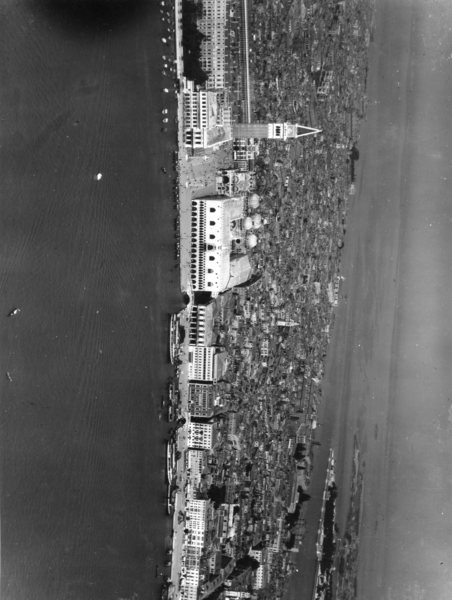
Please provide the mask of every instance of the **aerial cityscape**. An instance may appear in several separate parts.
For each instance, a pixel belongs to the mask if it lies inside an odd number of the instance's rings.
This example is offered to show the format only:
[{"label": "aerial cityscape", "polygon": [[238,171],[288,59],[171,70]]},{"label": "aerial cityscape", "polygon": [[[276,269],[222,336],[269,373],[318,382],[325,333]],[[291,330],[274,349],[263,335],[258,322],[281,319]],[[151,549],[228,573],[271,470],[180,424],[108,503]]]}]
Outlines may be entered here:
[{"label": "aerial cityscape", "polygon": [[4,317],[1,335],[1,410],[0,597],[9,600],[450,600],[452,596],[451,537],[452,452],[450,223],[452,50],[452,2],[446,0],[7,0],[0,5],[0,177],[2,184],[0,295]]},{"label": "aerial cityscape", "polygon": [[[176,423],[167,447],[168,511],[173,517],[173,542],[171,550],[171,575],[163,588],[163,597],[184,599],[283,598],[289,574],[298,572],[296,561],[307,525],[304,504],[310,499],[309,486],[315,460],[316,432],[325,360],[341,283],[340,265],[349,202],[355,191],[355,163],[359,157],[359,131],[366,109],[367,52],[372,32],[372,4],[364,2],[299,3],[249,2],[242,0],[176,1],[175,22],[179,139],[177,166],[178,246],[182,287],[188,306],[171,319],[170,354],[176,370],[167,401],[170,420]],[[334,454],[331,450],[315,547],[310,548],[316,564],[311,573],[313,598],[332,598],[336,543]],[[171,27],[173,16],[161,1],[161,16]]]}]

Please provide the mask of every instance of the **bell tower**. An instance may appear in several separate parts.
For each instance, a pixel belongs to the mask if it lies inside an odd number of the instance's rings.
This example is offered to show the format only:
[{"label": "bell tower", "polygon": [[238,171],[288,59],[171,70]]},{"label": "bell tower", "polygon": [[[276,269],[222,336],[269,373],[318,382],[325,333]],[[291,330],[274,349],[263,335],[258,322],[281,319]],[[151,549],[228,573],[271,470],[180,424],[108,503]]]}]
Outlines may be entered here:
[{"label": "bell tower", "polygon": [[320,129],[308,127],[290,123],[237,123],[233,125],[233,136],[236,138],[247,138],[274,139],[284,141],[291,139],[298,138],[319,133]]}]

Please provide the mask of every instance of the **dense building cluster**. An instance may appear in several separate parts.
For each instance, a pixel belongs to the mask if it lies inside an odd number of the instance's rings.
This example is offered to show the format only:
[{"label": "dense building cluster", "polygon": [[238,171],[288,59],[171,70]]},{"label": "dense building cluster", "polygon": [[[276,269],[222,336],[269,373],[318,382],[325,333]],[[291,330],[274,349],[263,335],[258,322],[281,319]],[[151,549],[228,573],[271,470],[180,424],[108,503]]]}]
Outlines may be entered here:
[{"label": "dense building cluster", "polygon": [[[203,88],[189,87],[183,92],[185,145],[196,153],[205,152],[209,164],[212,148],[230,141],[230,160],[214,173],[215,193],[198,191],[191,201],[190,273],[192,296],[185,328],[188,376],[187,402],[177,405],[177,417],[182,420],[187,442],[183,455],[185,507],[173,516],[184,529],[177,597],[186,600],[281,597],[303,534],[303,496],[309,485],[325,358],[340,287],[340,255],[344,242],[348,201],[353,192],[353,173],[359,121],[365,110],[366,51],[371,29],[371,11],[368,2],[353,0],[290,3],[284,0],[255,0],[252,5],[244,0],[203,0],[198,26],[207,37],[201,46],[201,65],[210,73]],[[253,123],[243,121],[247,79],[230,67],[248,62],[252,73]],[[307,128],[288,121],[300,121]]]}]

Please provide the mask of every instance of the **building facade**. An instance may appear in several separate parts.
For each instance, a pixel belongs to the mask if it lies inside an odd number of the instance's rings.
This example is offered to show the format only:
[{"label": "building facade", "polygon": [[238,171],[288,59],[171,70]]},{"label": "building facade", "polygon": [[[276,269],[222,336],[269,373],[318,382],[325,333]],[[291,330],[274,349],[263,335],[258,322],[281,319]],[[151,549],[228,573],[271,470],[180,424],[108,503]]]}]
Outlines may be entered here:
[{"label": "building facade", "polygon": [[202,476],[207,467],[207,451],[204,449],[188,449],[185,455],[185,466],[189,481],[192,487],[197,490],[202,480]]},{"label": "building facade", "polygon": [[[259,143],[257,139],[253,138],[248,138],[236,137],[233,142],[233,159],[234,169],[240,172],[254,171],[254,162],[259,152]],[[233,128],[233,135],[234,131],[235,126]]]},{"label": "building facade", "polygon": [[189,345],[189,359],[188,364],[189,370],[188,377],[189,375],[189,380],[211,382],[215,381],[217,377],[215,359],[216,348],[211,347]]},{"label": "building facade", "polygon": [[216,388],[213,384],[195,383],[189,383],[189,390],[188,407],[190,415],[196,417],[203,417],[207,418],[212,416],[214,414],[216,395]]},{"label": "building facade", "polygon": [[198,423],[190,422],[188,428],[188,445],[190,449],[211,450],[213,446],[213,424],[209,423]]},{"label": "building facade", "polygon": [[189,341],[190,345],[209,346],[212,344],[213,313],[214,309],[213,303],[206,305],[194,305],[191,310],[189,324]]},{"label": "building facade", "polygon": [[245,197],[224,198],[216,196],[192,199],[191,256],[191,277],[194,291],[210,292],[212,297],[218,296],[221,292],[246,282],[252,276],[252,269],[247,252],[246,232],[243,226],[243,220],[245,213]]},{"label": "building facade", "polygon": [[255,173],[248,171],[241,171],[234,169],[223,169],[225,170],[218,171],[216,177],[216,192],[220,195],[225,195],[230,197],[247,193],[254,190],[256,186]]},{"label": "building facade", "polygon": [[185,509],[186,519],[189,525],[189,533],[186,534],[187,538],[187,546],[191,546],[202,550],[204,546],[207,524],[208,508],[209,500],[189,498],[186,503]]},{"label": "building facade", "polygon": [[183,117],[184,143],[187,148],[195,149],[204,149],[216,146],[232,139],[231,108],[226,102],[223,94],[205,90],[195,90],[193,82],[187,80],[183,93]]},{"label": "building facade", "polygon": [[226,67],[226,40],[228,24],[228,16],[229,0],[202,0],[202,16],[198,20],[198,29],[205,37],[201,44],[201,53],[200,60],[202,69],[208,76],[206,83],[206,89],[222,89],[225,87]]}]

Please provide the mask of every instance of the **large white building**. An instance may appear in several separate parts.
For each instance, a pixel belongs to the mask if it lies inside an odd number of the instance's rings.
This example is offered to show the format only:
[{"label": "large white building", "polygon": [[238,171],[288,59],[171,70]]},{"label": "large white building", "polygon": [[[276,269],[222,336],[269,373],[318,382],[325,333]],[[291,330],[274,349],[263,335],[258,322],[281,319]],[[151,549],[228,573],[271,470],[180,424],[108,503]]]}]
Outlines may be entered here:
[{"label": "large white building", "polygon": [[204,149],[216,146],[232,139],[231,108],[226,104],[224,99],[221,94],[212,91],[196,90],[194,88],[193,82],[187,81],[183,93],[183,113],[184,143],[187,148],[198,149]]},{"label": "large white building", "polygon": [[201,482],[203,474],[207,466],[207,453],[205,449],[195,449],[188,449],[185,455],[185,466],[188,478],[190,483],[193,488],[197,489]]},{"label": "large white building", "polygon": [[190,345],[208,346],[212,345],[213,328],[214,320],[214,312],[215,306],[213,302],[208,305],[193,305],[190,313],[189,330],[189,341]]},{"label": "large white building", "polygon": [[213,424],[209,423],[198,423],[190,422],[188,426],[188,448],[194,449],[211,450],[213,446]]},{"label": "large white building", "polygon": [[226,62],[226,36],[227,32],[229,0],[202,0],[202,15],[197,24],[198,28],[205,36],[201,44],[201,55],[200,60],[203,71],[209,75],[205,85],[207,89],[223,89],[225,86]]},{"label": "large white building", "polygon": [[208,519],[209,500],[188,498],[185,507],[186,529],[183,554],[184,564],[181,570],[182,582],[180,588],[180,596],[181,600],[197,600],[198,596],[200,580],[200,560],[205,541]]},{"label": "large white building", "polygon": [[243,197],[222,198],[217,196],[192,199],[191,261],[191,277],[194,291],[210,292],[213,297],[228,289],[245,282],[252,276],[252,268],[246,251],[250,244],[243,226],[243,219],[245,215],[245,201]]},{"label": "large white building", "polygon": [[198,596],[198,590],[200,582],[200,560],[202,552],[202,548],[190,545],[186,545],[184,548],[184,565],[182,575],[182,581],[180,589],[180,596],[181,600],[197,600]]},{"label": "large white building", "polygon": [[186,504],[185,511],[188,533],[186,534],[187,538],[187,546],[190,546],[201,549],[204,547],[205,537],[207,526],[207,521],[209,500],[188,498]]},{"label": "large white building", "polygon": [[189,370],[189,380],[213,382],[217,379],[215,355],[216,351],[214,347],[199,346],[189,345],[189,352],[188,366]]}]

